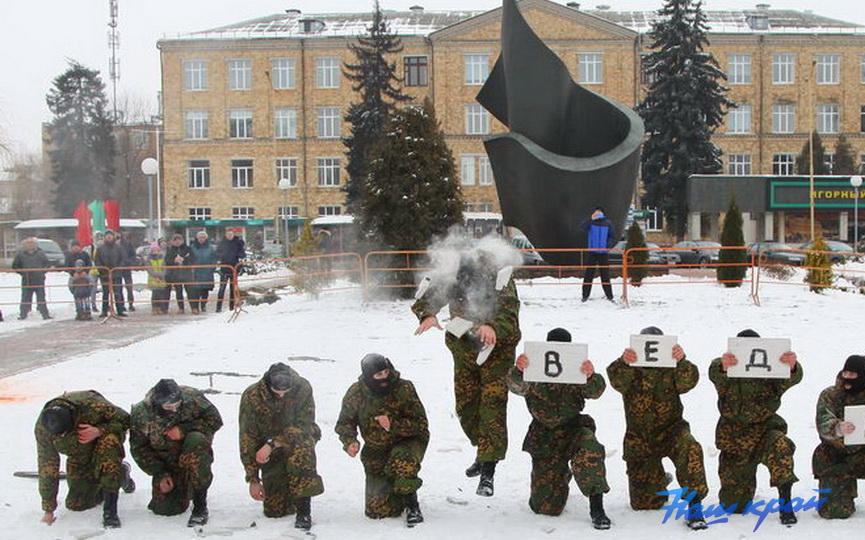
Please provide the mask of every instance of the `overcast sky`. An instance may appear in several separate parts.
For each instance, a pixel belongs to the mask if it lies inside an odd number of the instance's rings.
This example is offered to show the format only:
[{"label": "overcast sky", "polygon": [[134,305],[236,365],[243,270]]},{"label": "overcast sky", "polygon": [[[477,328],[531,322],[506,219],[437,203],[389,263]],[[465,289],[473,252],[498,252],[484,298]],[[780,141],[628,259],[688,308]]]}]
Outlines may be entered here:
[{"label": "overcast sky", "polygon": [[[0,124],[0,138],[17,152],[41,150],[40,125],[51,118],[44,100],[53,79],[65,70],[69,58],[101,71],[107,86],[109,49],[107,43],[109,0],[2,0],[4,5],[0,10]],[[206,29],[297,8],[306,13],[326,13],[350,11],[369,11],[373,0],[119,0],[119,30],[121,35],[119,96],[127,96],[155,107],[160,77],[156,41],[164,36]],[[705,0],[704,9],[748,9],[763,1],[775,9],[813,10],[817,14],[865,25],[865,3],[861,0],[829,0],[816,4],[808,0]],[[501,0],[380,0],[383,9],[406,10],[413,5],[420,5],[429,10],[485,10],[501,6]],[[647,10],[660,8],[662,0],[596,0],[592,2],[580,1],[585,8],[607,3],[614,10]]]}]

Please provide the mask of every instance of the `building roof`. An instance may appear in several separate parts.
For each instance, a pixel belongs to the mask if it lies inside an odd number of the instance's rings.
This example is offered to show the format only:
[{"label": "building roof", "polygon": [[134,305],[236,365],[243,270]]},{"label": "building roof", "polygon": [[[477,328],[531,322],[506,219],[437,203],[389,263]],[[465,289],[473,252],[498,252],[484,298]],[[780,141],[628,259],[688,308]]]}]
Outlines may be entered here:
[{"label": "building roof", "polygon": [[[76,228],[78,225],[78,220],[73,218],[57,218],[55,219],[38,219],[23,221],[13,228],[17,230],[42,229],[57,228]],[[120,223],[121,229],[138,228],[146,228],[146,226],[141,220],[121,218]]]}]

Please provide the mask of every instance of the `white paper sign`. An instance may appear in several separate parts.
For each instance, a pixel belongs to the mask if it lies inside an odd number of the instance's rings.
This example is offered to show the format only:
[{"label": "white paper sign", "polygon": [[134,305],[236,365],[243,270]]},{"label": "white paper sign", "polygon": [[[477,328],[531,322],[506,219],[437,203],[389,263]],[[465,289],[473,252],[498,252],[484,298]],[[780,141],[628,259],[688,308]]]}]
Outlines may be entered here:
[{"label": "white paper sign", "polygon": [[865,406],[860,405],[856,406],[846,406],[844,409],[844,421],[855,424],[855,430],[851,433],[844,436],[844,444],[848,446],[865,444]]},{"label": "white paper sign", "polygon": [[479,366],[486,362],[491,353],[495,346],[496,345],[485,345],[480,350],[477,357],[476,362]]},{"label": "white paper sign", "polygon": [[677,337],[668,335],[649,335],[641,334],[639,335],[632,335],[630,339],[630,348],[636,352],[637,356],[637,362],[629,365],[637,367],[676,368],[676,363],[672,354],[673,347],[677,344]]},{"label": "white paper sign", "polygon": [[732,337],[728,340],[728,351],[736,356],[738,360],[738,364],[729,368],[726,374],[731,378],[790,378],[790,366],[780,362],[780,358],[783,353],[791,350],[791,341],[786,338],[774,338]]},{"label": "white paper sign", "polygon": [[448,323],[445,328],[446,331],[458,338],[460,338],[469,330],[473,327],[473,323],[465,319],[458,317],[453,317]]},{"label": "white paper sign", "polygon": [[529,365],[523,373],[523,379],[528,382],[560,383],[567,384],[585,384],[587,380],[586,375],[580,371],[581,364],[588,358],[588,345],[580,343],[556,342],[525,342],[525,352],[529,360]]},{"label": "white paper sign", "polygon": [[495,290],[500,291],[507,285],[511,278],[514,268],[509,266],[502,269],[497,273],[495,288]]}]

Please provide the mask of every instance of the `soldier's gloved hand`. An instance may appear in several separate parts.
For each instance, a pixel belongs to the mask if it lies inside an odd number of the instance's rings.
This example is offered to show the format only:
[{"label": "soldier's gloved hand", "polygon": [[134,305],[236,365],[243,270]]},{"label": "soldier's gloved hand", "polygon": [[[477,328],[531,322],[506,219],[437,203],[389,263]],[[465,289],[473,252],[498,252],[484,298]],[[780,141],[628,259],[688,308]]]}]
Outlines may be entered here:
[{"label": "soldier's gloved hand", "polygon": [[591,378],[595,371],[592,363],[590,360],[586,360],[581,364],[580,371],[588,377],[586,378]]},{"label": "soldier's gloved hand", "polygon": [[627,364],[632,364],[637,361],[637,355],[634,350],[630,348],[626,348],[623,353],[622,357],[623,361]]},{"label": "soldier's gloved hand", "polygon": [[520,371],[523,372],[528,368],[529,364],[529,360],[526,354],[523,353],[518,356],[515,363],[515,367]]},{"label": "soldier's gloved hand", "polygon": [[78,435],[78,441],[83,444],[87,444],[99,437],[100,437],[102,433],[100,429],[94,426],[87,424],[79,424],[77,429]]},{"label": "soldier's gloved hand", "polygon": [[264,489],[262,485],[258,479],[249,482],[249,493],[252,498],[257,501],[263,501],[265,497],[265,493]]},{"label": "soldier's gloved hand", "polygon": [[414,334],[415,335],[419,335],[434,327],[443,330],[436,316],[426,316],[420,323]]},{"label": "soldier's gloved hand", "polygon": [[796,353],[791,351],[786,351],[780,358],[781,363],[789,364],[791,371],[795,369],[797,362],[797,357]]},{"label": "soldier's gloved hand", "polygon": [[181,440],[183,437],[182,431],[179,426],[173,426],[166,431],[165,434],[170,440],[177,441]]},{"label": "soldier's gloved hand", "polygon": [[737,365],[739,362],[735,355],[727,352],[723,354],[721,358],[723,367],[725,371],[731,367]]},{"label": "soldier's gloved hand", "polygon": [[495,331],[492,326],[485,324],[479,327],[477,331],[477,335],[481,342],[485,346],[495,346],[496,342],[496,335]]},{"label": "soldier's gloved hand", "polygon": [[359,451],[360,447],[360,446],[359,442],[353,442],[346,447],[345,452],[352,458],[356,456]]},{"label": "soldier's gloved hand", "polygon": [[56,517],[55,517],[53,512],[51,511],[47,511],[49,512],[45,512],[41,520],[41,522],[45,523],[50,526],[51,525],[56,521]]},{"label": "soldier's gloved hand", "polygon": [[174,489],[174,483],[172,477],[169,475],[165,475],[160,481],[158,486],[161,493],[168,493]]},{"label": "soldier's gloved hand", "polygon": [[672,351],[672,355],[674,359],[678,362],[685,358],[685,353],[683,349],[679,344],[674,344]]}]

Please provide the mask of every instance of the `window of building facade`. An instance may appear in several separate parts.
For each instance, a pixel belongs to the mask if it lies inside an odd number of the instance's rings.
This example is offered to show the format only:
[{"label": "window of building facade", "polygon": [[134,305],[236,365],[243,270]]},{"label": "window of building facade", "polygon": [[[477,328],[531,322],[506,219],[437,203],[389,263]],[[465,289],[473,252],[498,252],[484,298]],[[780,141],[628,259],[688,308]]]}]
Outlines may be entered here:
[{"label": "window of building facade", "polygon": [[751,133],[751,105],[746,103],[740,103],[737,108],[731,108],[728,113],[728,133],[735,134],[742,134]]},{"label": "window of building facade", "polygon": [[464,205],[464,212],[493,212],[494,208],[493,204],[489,202],[465,202]]},{"label": "window of building facade", "polygon": [[235,159],[231,161],[231,166],[232,188],[244,189],[253,187],[253,160],[249,159]]},{"label": "window of building facade", "polygon": [[292,58],[276,58],[271,60],[271,77],[273,88],[279,90],[295,88],[295,60]]},{"label": "window of building facade", "polygon": [[252,89],[252,59],[235,59],[228,61],[228,79],[229,89],[237,91],[248,90]]},{"label": "window of building facade", "polygon": [[280,206],[276,208],[280,219],[290,219],[299,217],[299,206]]},{"label": "window of building facade", "polygon": [[603,84],[604,75],[603,70],[603,53],[593,52],[582,52],[577,54],[578,64],[578,82],[581,84]]},{"label": "window of building facade", "polygon": [[728,174],[733,175],[751,175],[751,154],[728,154]]},{"label": "window of building facade", "polygon": [[793,53],[774,53],[772,56],[772,83],[778,85],[794,84],[795,80],[795,67],[796,55]]},{"label": "window of building facade", "polygon": [[657,75],[649,72],[649,53],[641,53],[640,58],[640,80],[641,84],[648,86],[654,83],[657,78]]},{"label": "window of building facade", "polygon": [[795,154],[774,154],[772,160],[772,174],[777,175],[793,175],[795,172]]},{"label": "window of building facade", "polygon": [[189,220],[211,220],[211,207],[189,207],[188,212]]},{"label": "window of building facade", "polygon": [[461,185],[468,186],[478,185],[483,186],[489,186],[494,184],[494,178],[492,168],[488,156],[484,154],[462,154],[460,157],[460,173]]},{"label": "window of building facade", "polygon": [[336,138],[340,137],[341,120],[339,107],[316,107],[317,125],[317,134],[318,138]]},{"label": "window of building facade", "polygon": [[404,59],[404,84],[407,86],[428,86],[428,56],[406,56]]},{"label": "window of building facade", "polygon": [[207,111],[194,110],[185,112],[184,131],[186,139],[207,139],[209,136],[209,120]]},{"label": "window of building facade", "polygon": [[818,133],[823,134],[832,134],[839,133],[840,125],[840,110],[838,104],[819,104],[817,107],[817,123],[816,128]]},{"label": "window of building facade", "polygon": [[293,108],[280,108],[274,110],[274,137],[279,139],[292,138],[297,138],[297,111]]},{"label": "window of building facade", "polygon": [[237,207],[232,207],[232,219],[255,219],[255,214],[254,207],[242,206]]},{"label": "window of building facade", "polygon": [[464,81],[466,85],[483,85],[489,74],[489,54],[464,54]]},{"label": "window of building facade", "polygon": [[865,54],[864,54],[860,56],[860,82],[861,84],[865,84]]},{"label": "window of building facade", "polygon": [[795,118],[795,104],[776,103],[772,105],[772,132],[776,134],[790,134],[795,132],[796,125]]},{"label": "window of building facade", "polygon": [[865,133],[865,105],[860,105],[860,133]]},{"label": "window of building facade", "polygon": [[208,80],[208,75],[207,62],[202,60],[186,60],[183,62],[184,84],[184,89],[188,91],[202,91],[207,90]]},{"label": "window of building facade", "polygon": [[336,157],[322,157],[317,159],[317,169],[318,187],[336,187],[340,185],[340,158]]},{"label": "window of building facade", "polygon": [[276,158],[275,162],[276,170],[276,180],[278,185],[283,179],[288,179],[290,187],[297,187],[298,169],[298,159],[293,157],[284,157],[282,158]]},{"label": "window of building facade", "polygon": [[339,88],[340,80],[340,62],[338,58],[334,57],[324,57],[315,59],[316,69],[316,88],[327,89]]},{"label": "window of building facade", "polygon": [[229,134],[230,138],[252,138],[252,110],[231,110],[229,113]]},{"label": "window of building facade", "polygon": [[341,206],[335,205],[324,205],[318,207],[318,216],[334,216],[341,215]]},{"label": "window of building facade", "polygon": [[465,133],[468,135],[481,135],[490,133],[490,116],[488,111],[479,104],[476,103],[465,106]]},{"label": "window of building facade", "polygon": [[816,72],[816,80],[818,84],[840,84],[840,54],[817,54],[815,58],[816,62],[815,68]]},{"label": "window of building facade", "polygon": [[742,54],[731,54],[729,57],[728,83],[732,85],[752,84],[752,61],[751,54],[744,53]]},{"label": "window of building facade", "polygon": [[188,163],[188,189],[205,189],[210,188],[210,164],[209,160],[190,160]]},{"label": "window of building facade", "polygon": [[493,185],[494,181],[493,173],[490,161],[488,155],[480,155],[478,158],[478,183],[482,186],[488,186]]}]

